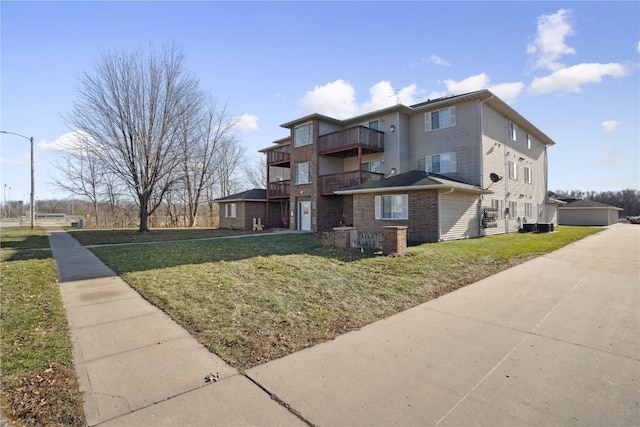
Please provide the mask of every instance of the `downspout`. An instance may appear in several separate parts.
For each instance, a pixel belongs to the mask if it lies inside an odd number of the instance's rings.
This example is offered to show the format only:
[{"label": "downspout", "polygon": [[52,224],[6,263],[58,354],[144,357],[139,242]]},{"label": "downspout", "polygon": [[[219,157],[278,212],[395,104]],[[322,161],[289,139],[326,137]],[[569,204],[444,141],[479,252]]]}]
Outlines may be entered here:
[{"label": "downspout", "polygon": [[442,241],[441,234],[441,197],[444,195],[454,192],[455,187],[451,187],[447,192],[441,193],[438,194],[438,241]]},{"label": "downspout", "polygon": [[544,200],[545,208],[545,222],[547,223],[549,222],[548,209],[548,163],[547,150],[547,146],[545,143],[544,154],[544,160],[545,180],[544,178],[545,186]]},{"label": "downspout", "polygon": [[[483,104],[488,101],[492,100],[494,97],[493,93],[489,98],[479,102],[479,148],[480,170],[480,189],[484,188],[484,162],[483,139]],[[479,228],[478,237],[482,236],[482,217],[481,215],[484,197],[483,192],[480,196],[480,205],[477,211],[477,215],[479,223]]]},{"label": "downspout", "polygon": [[[506,123],[505,130],[505,143],[503,144],[504,160],[504,167],[506,172],[504,182],[505,180],[505,188],[503,200],[507,206],[508,185],[510,171],[508,163],[507,141],[509,140],[509,119],[505,118]],[[504,219],[505,223],[505,233],[509,233],[509,218],[505,215]],[[503,205],[503,211],[504,213],[507,207]],[[511,212],[509,209],[509,217],[511,216]]]}]

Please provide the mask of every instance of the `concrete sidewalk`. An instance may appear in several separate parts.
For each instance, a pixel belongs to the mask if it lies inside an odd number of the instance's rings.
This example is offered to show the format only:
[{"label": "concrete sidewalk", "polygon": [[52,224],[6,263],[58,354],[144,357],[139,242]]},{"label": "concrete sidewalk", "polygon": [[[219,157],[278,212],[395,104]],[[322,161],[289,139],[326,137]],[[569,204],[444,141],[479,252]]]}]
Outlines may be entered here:
[{"label": "concrete sidewalk", "polygon": [[[640,226],[620,224],[548,255],[533,260],[432,301],[336,339],[251,369],[243,376],[210,353],[169,318],[147,302],[66,233],[52,230],[49,238],[61,280],[60,287],[68,313],[88,424],[111,426],[129,425],[342,425],[346,426],[383,425],[640,425]],[[203,378],[211,372],[221,379],[206,386]]]},{"label": "concrete sidewalk", "polygon": [[249,370],[247,375],[294,408],[306,419],[317,425],[337,426],[440,425],[566,426],[571,425],[625,426],[640,425],[640,321],[639,316],[640,226],[620,224],[562,249],[500,273],[457,291],[334,340]]},{"label": "concrete sidewalk", "polygon": [[[50,243],[60,279],[60,289],[67,312],[74,348],[75,364],[85,401],[84,409],[88,425],[133,425],[142,426],[165,425],[185,426],[198,425],[301,425],[301,421],[249,380],[206,349],[164,313],[147,302],[87,249],[65,232],[52,227],[49,231]],[[205,382],[205,377],[213,374],[218,382]]]}]

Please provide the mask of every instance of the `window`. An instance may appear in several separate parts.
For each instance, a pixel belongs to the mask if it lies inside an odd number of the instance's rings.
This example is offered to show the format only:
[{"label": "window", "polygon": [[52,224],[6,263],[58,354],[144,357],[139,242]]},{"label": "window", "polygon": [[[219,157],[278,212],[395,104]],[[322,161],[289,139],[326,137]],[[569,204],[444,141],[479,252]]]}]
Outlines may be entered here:
[{"label": "window", "polygon": [[517,163],[513,162],[514,161],[510,161],[508,162],[509,174],[509,178],[515,180],[517,180]]},{"label": "window", "polygon": [[532,182],[532,172],[531,168],[525,166],[524,169],[524,178],[525,182],[531,184]]},{"label": "window", "polygon": [[227,203],[225,206],[225,217],[228,218],[236,218],[236,204],[234,203]]},{"label": "window", "polygon": [[513,122],[509,121],[509,138],[514,141],[518,140],[517,139],[517,128],[515,124]]},{"label": "window", "polygon": [[402,194],[400,195],[393,195],[375,196],[375,219],[396,220],[408,220],[408,194]]},{"label": "window", "polygon": [[432,155],[426,157],[426,171],[432,173],[452,173],[457,172],[457,157],[456,152],[451,152],[447,153]]},{"label": "window", "polygon": [[455,126],[456,122],[455,113],[455,107],[451,107],[444,109],[440,110],[431,112],[425,114],[425,130],[428,131],[450,127]]},{"label": "window", "polygon": [[511,218],[514,218],[518,216],[518,206],[517,202],[513,201],[511,202],[509,202],[509,214]]},{"label": "window", "polygon": [[530,218],[532,218],[532,203],[526,202],[525,205],[525,217]]},{"label": "window", "polygon": [[380,160],[371,160],[373,161],[363,162],[362,165],[362,170],[364,171],[380,173],[380,170],[381,164]]},{"label": "window", "polygon": [[527,148],[530,149],[531,149],[531,137],[529,133],[527,133],[526,136],[526,140]]},{"label": "window", "polygon": [[504,218],[504,207],[503,200],[493,199],[492,202],[492,207],[496,209],[498,213],[498,218]]},{"label": "window", "polygon": [[313,140],[313,127],[312,122],[304,125],[299,126],[294,129],[294,147],[299,147],[307,145],[312,144]]},{"label": "window", "polygon": [[370,129],[380,130],[379,124],[379,120],[374,120],[369,122],[367,127],[372,128]]},{"label": "window", "polygon": [[312,182],[313,170],[313,162],[307,162],[294,165],[294,175],[295,173],[294,182],[296,184],[307,184]]}]

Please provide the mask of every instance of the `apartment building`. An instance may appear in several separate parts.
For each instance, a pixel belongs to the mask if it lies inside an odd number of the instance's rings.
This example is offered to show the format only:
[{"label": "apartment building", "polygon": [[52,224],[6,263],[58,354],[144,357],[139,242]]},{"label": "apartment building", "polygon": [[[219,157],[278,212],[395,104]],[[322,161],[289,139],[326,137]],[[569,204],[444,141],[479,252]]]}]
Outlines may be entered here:
[{"label": "apartment building", "polygon": [[[414,242],[432,242],[516,231],[526,222],[544,223],[549,221],[547,203],[547,148],[555,142],[507,104],[487,89],[470,93],[431,100],[411,106],[397,105],[344,120],[315,113],[283,124],[290,134],[262,151],[267,157],[266,225],[318,232],[349,225],[360,231],[379,231],[386,225],[406,225],[408,240]],[[273,211],[283,214],[273,218]]]}]

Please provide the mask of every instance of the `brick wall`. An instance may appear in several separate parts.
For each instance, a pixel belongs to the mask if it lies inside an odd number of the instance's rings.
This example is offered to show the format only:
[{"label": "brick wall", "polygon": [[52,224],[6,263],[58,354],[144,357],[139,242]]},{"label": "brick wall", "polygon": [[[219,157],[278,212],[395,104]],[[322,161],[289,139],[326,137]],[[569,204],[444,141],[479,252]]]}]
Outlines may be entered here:
[{"label": "brick wall", "polygon": [[236,206],[236,218],[229,218],[225,217],[225,206],[229,203],[219,203],[219,227],[222,228],[251,230],[253,226],[253,218],[261,218],[263,225],[266,219],[266,202],[241,202],[234,202]]},{"label": "brick wall", "polygon": [[381,193],[378,195],[402,194],[408,194],[409,204],[409,220],[375,220],[375,194],[359,194],[353,195],[353,204],[354,226],[358,231],[382,232],[384,226],[407,226],[407,240],[412,243],[438,242],[438,195],[436,190],[414,191]]}]

